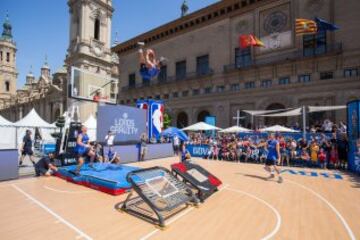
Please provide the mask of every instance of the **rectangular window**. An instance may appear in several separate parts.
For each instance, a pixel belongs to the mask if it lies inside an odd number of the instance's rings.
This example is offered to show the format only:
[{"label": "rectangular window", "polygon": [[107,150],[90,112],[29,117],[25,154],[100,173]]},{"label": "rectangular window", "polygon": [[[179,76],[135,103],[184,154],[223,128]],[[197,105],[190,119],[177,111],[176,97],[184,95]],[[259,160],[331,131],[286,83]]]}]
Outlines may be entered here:
[{"label": "rectangular window", "polygon": [[261,83],[261,87],[264,88],[268,88],[272,86],[272,80],[262,80]]},{"label": "rectangular window", "polygon": [[128,82],[129,88],[135,88],[136,82],[136,74],[134,73],[130,74],[129,75]]},{"label": "rectangular window", "polygon": [[183,91],[182,94],[183,97],[187,97],[189,95],[189,91],[185,90],[187,91]]},{"label": "rectangular window", "polygon": [[346,78],[351,77],[358,76],[358,69],[356,68],[347,68],[349,69],[344,69],[344,77]]},{"label": "rectangular window", "polygon": [[253,81],[249,81],[251,82],[246,82],[245,85],[245,89],[251,89],[256,87],[255,84],[255,82]]},{"label": "rectangular window", "polygon": [[200,94],[200,93],[199,89],[193,89],[192,92],[193,96],[196,96]]},{"label": "rectangular window", "polygon": [[171,95],[173,95],[173,98],[178,98],[179,95],[178,92],[175,92]]},{"label": "rectangular window", "polygon": [[283,78],[279,78],[279,85],[286,85],[290,84],[290,78],[288,77],[281,77]]},{"label": "rectangular window", "polygon": [[236,68],[246,67],[252,65],[252,63],[251,48],[249,47],[247,48],[236,48],[235,51],[235,64]]},{"label": "rectangular window", "polygon": [[209,55],[205,55],[203,56],[197,57],[197,65],[196,67],[197,75],[201,76],[202,75],[207,75],[209,72]]},{"label": "rectangular window", "polygon": [[164,94],[164,98],[163,96],[164,99],[169,99],[169,94]]},{"label": "rectangular window", "polygon": [[177,62],[176,65],[176,80],[182,80],[186,78],[186,62],[185,60],[183,61]]},{"label": "rectangular window", "polygon": [[216,87],[216,91],[217,93],[221,93],[225,91],[225,86],[221,85],[220,85]]},{"label": "rectangular window", "polygon": [[4,52],[0,51],[0,61],[3,61],[3,53]]},{"label": "rectangular window", "polygon": [[327,52],[326,35],[326,31],[321,31],[316,34],[312,35],[304,35],[303,38],[303,55],[307,57],[310,56],[314,56],[324,54]]},{"label": "rectangular window", "polygon": [[320,80],[322,80],[333,79],[333,72],[320,72]]},{"label": "rectangular window", "polygon": [[160,98],[160,95],[156,95],[155,98],[156,100],[160,100],[161,96]]},{"label": "rectangular window", "polygon": [[298,78],[298,82],[301,83],[306,83],[311,81],[311,76],[308,74],[301,74],[303,75],[299,75]]},{"label": "rectangular window", "polygon": [[206,94],[210,94],[212,91],[212,87],[206,87],[204,90],[205,95]]},{"label": "rectangular window", "polygon": [[10,53],[8,51],[6,54],[6,61],[9,62],[10,62]]},{"label": "rectangular window", "polygon": [[231,84],[230,89],[232,91],[240,91],[240,84],[236,83],[237,84]]},{"label": "rectangular window", "polygon": [[167,78],[167,66],[165,65],[160,67],[160,71],[158,75],[158,81],[161,82],[166,82]]}]

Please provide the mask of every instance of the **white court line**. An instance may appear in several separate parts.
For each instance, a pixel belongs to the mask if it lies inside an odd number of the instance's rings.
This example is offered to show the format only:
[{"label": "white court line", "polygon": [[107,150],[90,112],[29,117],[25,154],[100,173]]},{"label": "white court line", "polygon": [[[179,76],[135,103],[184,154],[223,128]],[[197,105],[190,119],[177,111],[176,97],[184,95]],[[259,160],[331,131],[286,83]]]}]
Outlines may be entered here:
[{"label": "white court line", "polygon": [[73,230],[77,233],[83,238],[87,240],[92,240],[92,238],[75,226],[57,214],[45,205],[36,199],[14,184],[13,183],[12,187],[25,196],[34,203],[36,204],[43,209],[53,216],[65,225],[72,229]]},{"label": "white court line", "polygon": [[[166,224],[166,226],[170,225],[171,224],[187,214],[188,213],[194,209],[194,207],[190,207],[190,208],[184,211],[178,215],[170,219]],[[161,231],[158,229],[156,229],[146,235],[140,238],[140,240],[146,240],[150,238],[158,232]],[[229,187],[229,184],[225,184],[222,188],[220,188],[218,192],[220,192]]]},{"label": "white court line", "polygon": [[231,188],[227,188],[226,190],[238,193],[243,194],[247,196],[255,199],[262,203],[272,210],[276,216],[277,220],[276,226],[275,227],[269,234],[262,238],[260,239],[265,240],[271,239],[279,230],[281,225],[282,220],[281,216],[277,210],[270,204],[264,200],[252,194],[236,189]]},{"label": "white court line", "polygon": [[60,193],[75,194],[89,193],[93,193],[96,191],[72,191],[60,190],[52,188],[46,185],[43,186],[43,187],[48,190]]},{"label": "white court line", "polygon": [[308,191],[313,194],[321,200],[328,205],[328,206],[337,216],[342,223],[346,230],[351,240],[356,240],[356,238],[350,227],[344,218],[336,208],[326,199],[324,197],[313,190],[312,189],[305,186],[296,182],[290,180],[286,180],[284,181],[289,182],[302,188]]},{"label": "white court line", "polygon": [[[285,184],[287,182],[298,186],[313,194],[314,195],[326,204],[327,204],[330,209],[334,212],[345,228],[351,240],[356,240],[356,238],[350,227],[345,219],[335,207],[326,199],[321,195],[310,188],[307,187],[301,184],[288,179],[284,179]],[[259,173],[263,174],[263,172],[261,172],[258,170],[249,168],[245,166],[246,169],[252,170]]]}]

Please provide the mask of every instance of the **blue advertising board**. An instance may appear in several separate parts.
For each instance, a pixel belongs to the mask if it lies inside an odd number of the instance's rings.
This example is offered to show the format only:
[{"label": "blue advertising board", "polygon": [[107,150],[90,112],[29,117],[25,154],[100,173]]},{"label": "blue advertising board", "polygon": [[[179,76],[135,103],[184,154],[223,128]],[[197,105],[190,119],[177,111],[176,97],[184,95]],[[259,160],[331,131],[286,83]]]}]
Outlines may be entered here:
[{"label": "blue advertising board", "polygon": [[349,165],[349,170],[353,171],[357,173],[360,173],[360,122],[360,102],[359,100],[357,101],[353,101],[348,103],[347,108],[347,127],[349,143],[348,161]]},{"label": "blue advertising board", "polygon": [[203,158],[203,157],[207,156],[208,153],[210,148],[209,145],[186,145],[186,149],[190,154],[193,157],[199,157]]},{"label": "blue advertising board", "polygon": [[[205,123],[210,124],[208,125],[216,126],[216,117],[214,116],[206,116],[205,119]],[[215,137],[216,133],[215,131],[206,131],[206,135],[210,136]]]},{"label": "blue advertising board", "polygon": [[99,106],[98,110],[97,123],[97,137],[98,141],[104,141],[105,137],[109,131],[113,132],[115,135],[114,141],[117,143],[128,143],[139,142],[141,134],[146,133],[146,111],[141,109],[120,105],[107,105],[103,106]]}]

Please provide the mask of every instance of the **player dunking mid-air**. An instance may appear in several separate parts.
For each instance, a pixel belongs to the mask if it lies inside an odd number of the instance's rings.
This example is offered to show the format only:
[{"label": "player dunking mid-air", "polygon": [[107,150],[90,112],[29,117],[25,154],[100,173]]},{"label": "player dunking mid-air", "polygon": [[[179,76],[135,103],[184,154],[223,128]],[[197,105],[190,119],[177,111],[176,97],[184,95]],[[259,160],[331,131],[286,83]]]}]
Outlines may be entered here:
[{"label": "player dunking mid-air", "polygon": [[277,133],[276,136],[274,133],[270,133],[268,141],[264,143],[260,143],[261,146],[265,146],[268,150],[268,154],[265,163],[265,170],[269,172],[270,174],[271,175],[267,178],[270,179],[275,178],[274,171],[277,173],[278,177],[278,182],[282,184],[283,180],[279,167],[278,168],[277,163],[280,164],[281,159],[280,148],[280,144],[276,137]]},{"label": "player dunking mid-air", "polygon": [[165,58],[161,57],[160,60],[156,59],[156,55],[154,50],[150,49],[145,50],[141,47],[145,44],[143,42],[139,42],[138,44],[141,48],[139,49],[139,53],[140,73],[143,79],[143,83],[149,83],[151,79],[155,77],[159,74],[160,70],[160,68],[165,60]]}]

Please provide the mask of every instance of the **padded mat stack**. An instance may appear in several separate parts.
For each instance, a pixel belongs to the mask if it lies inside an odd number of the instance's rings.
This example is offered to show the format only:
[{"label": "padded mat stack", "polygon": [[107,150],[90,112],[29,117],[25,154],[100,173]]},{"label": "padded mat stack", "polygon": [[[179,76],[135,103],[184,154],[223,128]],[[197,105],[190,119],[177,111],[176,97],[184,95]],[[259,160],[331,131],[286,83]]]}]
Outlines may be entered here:
[{"label": "padded mat stack", "polygon": [[90,168],[88,164],[84,164],[78,176],[74,174],[76,169],[76,165],[59,168],[58,172],[55,175],[70,182],[81,185],[104,192],[110,194],[114,195],[118,195],[126,192],[131,189],[131,185],[126,179],[127,174],[132,171],[140,169],[139,168],[130,166],[122,165],[118,165],[106,163],[96,163]]}]

